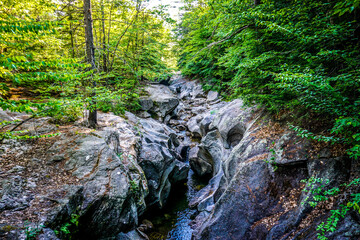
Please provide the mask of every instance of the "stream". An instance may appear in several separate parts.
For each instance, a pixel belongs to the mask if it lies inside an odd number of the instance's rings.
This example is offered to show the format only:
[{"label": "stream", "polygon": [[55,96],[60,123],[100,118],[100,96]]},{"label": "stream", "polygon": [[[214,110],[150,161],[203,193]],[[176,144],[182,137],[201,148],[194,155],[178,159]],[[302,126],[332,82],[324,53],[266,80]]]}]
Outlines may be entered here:
[{"label": "stream", "polygon": [[[148,234],[149,240],[191,240],[193,230],[190,225],[191,222],[196,213],[196,209],[189,209],[189,201],[194,197],[196,193],[208,184],[208,179],[199,178],[190,168],[186,182],[178,183],[173,185],[167,203],[163,209],[153,209],[146,212],[142,218],[144,220],[149,220],[153,225],[152,231]],[[195,106],[196,107],[206,105],[206,97],[199,98],[198,97],[194,103],[194,99],[182,99],[179,93],[178,97],[185,110],[182,114],[182,119],[172,119],[168,125],[171,128],[176,131],[178,136],[187,148],[186,159],[185,163],[189,165],[189,149],[199,144],[199,139],[190,137],[190,132],[187,130],[179,129],[179,125],[186,124],[188,118],[194,117],[194,113],[190,110]]]},{"label": "stream", "polygon": [[192,171],[190,171],[188,176],[188,180],[186,183],[174,185],[174,191],[172,191],[167,202],[166,206],[161,210],[157,209],[152,210],[146,213],[142,218],[149,220],[153,223],[153,230],[148,236],[150,240],[191,240],[192,230],[190,226],[191,217],[196,211],[189,208],[188,206],[189,200],[195,192],[194,180]]},{"label": "stream", "polygon": [[148,236],[150,240],[191,240],[192,232],[190,224],[192,217],[197,211],[188,207],[189,201],[195,194],[199,190],[206,185],[205,181],[197,178],[192,170],[189,170],[188,179],[186,183],[174,185],[174,189],[171,193],[166,205],[162,210],[155,209],[146,213],[143,218],[151,221],[154,226],[153,231]]}]

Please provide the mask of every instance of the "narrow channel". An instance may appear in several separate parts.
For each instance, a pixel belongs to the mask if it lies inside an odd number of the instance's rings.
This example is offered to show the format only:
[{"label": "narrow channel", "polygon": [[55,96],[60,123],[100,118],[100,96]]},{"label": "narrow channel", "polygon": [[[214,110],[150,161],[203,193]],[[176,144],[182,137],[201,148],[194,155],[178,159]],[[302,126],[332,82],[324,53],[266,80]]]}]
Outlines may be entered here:
[{"label": "narrow channel", "polygon": [[172,187],[172,191],[166,205],[163,209],[154,209],[144,214],[143,219],[146,219],[152,222],[153,226],[152,232],[148,234],[149,240],[191,240],[192,232],[190,224],[192,217],[197,211],[189,208],[189,202],[196,192],[206,185],[206,182],[196,177],[191,169],[188,175],[187,183],[177,184]]}]

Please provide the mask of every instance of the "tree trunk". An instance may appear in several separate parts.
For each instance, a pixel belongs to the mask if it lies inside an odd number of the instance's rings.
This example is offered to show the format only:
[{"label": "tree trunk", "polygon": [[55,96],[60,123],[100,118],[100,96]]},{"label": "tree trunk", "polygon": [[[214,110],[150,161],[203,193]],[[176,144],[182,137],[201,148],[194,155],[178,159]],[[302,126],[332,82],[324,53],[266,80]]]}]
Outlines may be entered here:
[{"label": "tree trunk", "polygon": [[[94,45],[93,34],[93,24],[91,8],[91,0],[83,0],[84,4],[84,18],[85,28],[86,50],[86,58],[87,62],[91,65],[91,70],[93,70],[96,68],[95,63]],[[95,106],[96,104],[93,100],[90,107],[91,109],[89,115],[88,120],[90,127],[95,128],[97,124],[97,112]],[[96,87],[96,83],[92,78],[92,83],[93,87]],[[95,94],[93,94],[93,97],[95,97]]]},{"label": "tree trunk", "polygon": [[105,25],[105,21],[104,4],[102,0],[101,3],[101,7],[102,25],[102,49],[103,67],[103,71],[106,72],[107,72],[107,58],[106,51],[107,53],[106,44],[106,38]]}]

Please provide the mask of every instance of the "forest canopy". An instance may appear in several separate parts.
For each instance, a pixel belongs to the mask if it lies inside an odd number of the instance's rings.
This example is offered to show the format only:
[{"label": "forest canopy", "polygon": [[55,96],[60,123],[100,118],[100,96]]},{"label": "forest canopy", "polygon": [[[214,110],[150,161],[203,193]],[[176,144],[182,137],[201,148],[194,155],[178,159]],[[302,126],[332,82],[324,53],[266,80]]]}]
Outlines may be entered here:
[{"label": "forest canopy", "polygon": [[126,110],[135,110],[138,106],[137,100],[140,90],[141,81],[150,80],[158,80],[166,78],[170,75],[171,70],[165,59],[171,55],[169,43],[172,41],[169,28],[174,22],[166,12],[166,8],[161,6],[156,9],[147,9],[143,1],[119,0],[91,0],[91,7],[93,34],[92,43],[94,47],[95,67],[91,68],[86,60],[86,46],[83,1],[61,1],[5,0],[0,2],[0,107],[5,110],[31,112],[37,115],[50,115],[60,122],[73,121],[83,114],[83,109],[97,109],[122,113]]}]

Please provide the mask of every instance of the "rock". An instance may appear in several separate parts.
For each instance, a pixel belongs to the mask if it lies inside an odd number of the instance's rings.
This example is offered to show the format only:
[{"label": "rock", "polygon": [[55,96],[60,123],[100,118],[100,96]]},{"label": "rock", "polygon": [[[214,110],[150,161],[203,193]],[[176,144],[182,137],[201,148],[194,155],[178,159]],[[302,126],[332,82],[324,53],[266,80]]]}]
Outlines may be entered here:
[{"label": "rock", "polygon": [[63,154],[58,154],[60,155],[55,155],[48,160],[47,164],[52,164],[63,161],[65,159],[65,155]]},{"label": "rock", "polygon": [[[59,186],[59,189],[49,193],[49,196],[44,196],[44,203],[50,199],[56,203],[42,218],[46,226],[53,229],[70,221],[71,214],[78,214],[79,232],[84,238],[100,238],[113,237],[116,233],[137,227],[139,214],[143,213],[145,209],[145,198],[149,192],[145,174],[137,162],[140,139],[132,125],[122,118],[111,114],[105,114],[99,113],[99,130],[89,131],[85,128],[74,129],[72,133],[63,134],[53,145],[49,150],[46,161],[72,172],[73,177],[77,178],[80,185]],[[5,193],[3,200],[7,202],[3,207],[8,209],[11,202],[7,196],[14,195]],[[27,199],[22,205],[26,208],[31,199]],[[87,134],[73,134],[81,131],[90,132]],[[10,207],[15,208],[21,207],[18,203]],[[54,160],[54,156],[61,156],[60,158]],[[56,160],[61,158],[61,163]],[[24,196],[23,192],[18,194]]]},{"label": "rock", "polygon": [[[316,239],[316,226],[327,219],[326,215],[320,216],[309,228],[302,231],[299,226],[302,220],[307,217],[311,209],[308,205],[294,204],[289,211],[282,203],[283,199],[295,197],[293,191],[300,188],[300,180],[305,179],[312,176],[317,179],[333,179],[323,186],[327,188],[336,186],[341,182],[346,182],[350,174],[351,161],[343,157],[333,158],[329,150],[323,149],[310,160],[309,153],[313,151],[312,145],[305,139],[298,138],[297,134],[285,128],[279,131],[276,136],[265,136],[259,133],[264,129],[268,128],[266,118],[259,113],[255,114],[252,108],[245,108],[239,99],[218,108],[213,114],[203,113],[200,122],[193,120],[193,125],[200,126],[201,143],[196,147],[190,150],[190,164],[195,173],[202,176],[211,171],[211,178],[208,185],[197,192],[190,202],[190,206],[197,209],[199,213],[192,223],[194,230],[192,239],[247,239],[251,240],[260,239],[288,239],[294,229],[300,229],[297,236],[306,239]],[[338,225],[338,232],[327,235],[333,239],[356,239],[360,225],[350,216]],[[299,191],[296,196],[297,202],[308,201],[312,200],[312,193]],[[270,221],[274,223],[271,227],[264,225]],[[279,167],[275,172],[273,164]]]},{"label": "rock", "polygon": [[175,162],[175,166],[169,178],[170,178],[171,182],[175,183],[185,181],[187,178],[189,170],[189,165],[183,162],[176,160]]},{"label": "rock", "polygon": [[121,233],[117,235],[115,239],[118,240],[149,240],[149,238],[144,234],[136,230],[134,230],[127,233]]},{"label": "rock", "polygon": [[210,101],[214,101],[218,99],[219,95],[220,94],[216,91],[209,91],[207,95],[207,100]]},{"label": "rock", "polygon": [[200,132],[201,136],[206,136],[209,131],[214,130],[210,128],[210,126],[212,122],[215,117],[215,115],[213,114],[208,114],[210,115],[205,115],[205,117],[201,120],[199,124]]},{"label": "rock", "polygon": [[176,96],[172,93],[168,87],[163,85],[150,85],[145,88],[145,90],[149,95],[148,97],[144,97],[140,99],[140,105],[142,106],[142,110],[151,112],[158,115],[159,118],[163,119],[173,111],[175,110],[179,103],[179,101]]},{"label": "rock", "polygon": [[142,112],[137,115],[142,118],[151,118],[151,114],[145,111]]},{"label": "rock", "polygon": [[192,133],[193,137],[197,138],[201,138],[201,133],[199,124],[202,119],[202,117],[203,116],[199,115],[192,118],[187,122],[187,126],[188,130]]},{"label": "rock", "polygon": [[148,98],[143,98],[145,97],[139,99],[139,103],[141,107],[141,110],[145,111],[149,111],[152,107],[153,109],[154,104],[153,100]]},{"label": "rock", "polygon": [[14,121],[15,119],[13,117],[9,116],[7,111],[3,111],[0,107],[0,122],[5,121]]},{"label": "rock", "polygon": [[246,129],[250,126],[251,122],[250,120],[252,116],[252,108],[244,108],[243,101],[238,99],[233,101],[227,105],[219,109],[214,118],[212,124],[208,127],[218,129],[219,132],[223,140],[225,148],[230,148],[235,146],[243,136]]},{"label": "rock", "polygon": [[190,150],[189,157],[189,161],[191,168],[197,175],[202,177],[211,175],[213,172],[213,167],[211,163],[211,155],[209,158],[209,153],[203,150],[201,152],[198,146]]},{"label": "rock", "polygon": [[38,239],[41,240],[60,240],[56,235],[53,230],[52,230],[48,228],[44,228],[42,231],[44,232],[38,236]]},{"label": "rock", "polygon": [[152,119],[146,120],[139,120],[139,126],[141,126],[143,134],[141,146],[140,150],[139,163],[144,172],[149,184],[149,194],[146,199],[147,205],[149,206],[156,205],[161,208],[164,206],[169,195],[171,187],[171,182],[183,181],[189,167],[181,163],[178,159],[181,159],[180,153],[176,149],[180,144],[174,131],[164,125],[159,123]]},{"label": "rock", "polygon": [[[275,151],[269,155],[269,158],[274,157],[275,159],[273,160],[276,164],[283,165],[295,164],[307,161],[309,157],[308,154],[307,149],[309,149],[311,145],[309,140],[302,138],[298,137],[296,133],[292,132],[288,132],[283,134],[281,138],[276,143],[273,149]],[[289,145],[291,147],[285,147]]]},{"label": "rock", "polygon": [[1,184],[2,186],[0,194],[1,197],[0,202],[0,212],[7,210],[19,211],[29,207],[31,201],[33,200],[34,196],[33,194],[24,190],[27,184],[27,181],[23,177],[15,175],[16,176],[12,176],[8,179],[2,181]]}]

